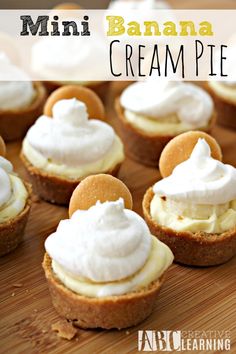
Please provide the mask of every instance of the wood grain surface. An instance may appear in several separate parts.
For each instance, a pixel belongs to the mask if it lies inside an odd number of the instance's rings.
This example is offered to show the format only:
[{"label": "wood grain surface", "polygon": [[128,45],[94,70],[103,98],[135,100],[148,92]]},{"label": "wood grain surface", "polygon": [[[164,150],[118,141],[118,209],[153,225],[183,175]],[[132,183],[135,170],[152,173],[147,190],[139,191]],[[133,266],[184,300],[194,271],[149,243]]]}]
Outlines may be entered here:
[{"label": "wood grain surface", "polygon": [[[0,259],[0,353],[16,354],[21,353],[118,353],[137,353],[137,334],[139,329],[178,330],[231,331],[231,353],[236,353],[236,329],[235,296],[236,290],[235,275],[236,257],[226,264],[221,266],[208,268],[192,268],[174,264],[168,273],[168,277],[160,294],[153,314],[144,322],[136,327],[124,331],[79,330],[76,338],[70,341],[59,338],[56,333],[51,330],[51,325],[57,321],[58,317],[52,306],[41,264],[44,252],[44,240],[56,227],[60,220],[67,217],[67,209],[49,204],[35,198],[26,231],[24,241],[14,252]],[[131,190],[134,200],[134,210],[141,213],[141,201],[145,190],[159,178],[159,173],[156,169],[148,168],[127,159],[121,169],[119,176]],[[215,127],[213,134],[219,142],[223,150],[225,162],[236,165],[236,132],[219,127]],[[21,147],[21,143],[12,143],[7,146],[7,156],[14,164],[16,171],[24,178],[25,174],[18,156]],[[112,106],[113,97],[109,97],[108,107],[108,118],[114,125],[115,115]],[[114,95],[113,89],[110,95]]]},{"label": "wood grain surface", "polygon": [[[154,312],[145,322],[131,329],[119,331],[115,330],[106,331],[100,330],[78,330],[76,337],[71,342],[60,338],[51,329],[51,325],[59,319],[52,305],[41,265],[44,252],[44,242],[47,236],[56,228],[59,221],[67,216],[67,209],[49,204],[35,198],[25,234],[24,242],[12,253],[0,259],[0,353],[14,354],[45,353],[114,354],[137,353],[137,335],[139,329],[197,331],[231,331],[231,348],[230,353],[236,353],[236,286],[235,277],[236,257],[226,264],[217,267],[205,268],[191,268],[174,264],[169,271],[167,279],[159,296]],[[158,170],[140,165],[127,158],[120,171],[119,178],[125,182],[132,192],[134,201],[134,210],[141,214],[141,201],[145,190],[160,177]],[[232,131],[216,126],[212,133],[222,147],[225,162],[236,166],[236,131]],[[225,1],[192,1],[182,0],[177,2],[172,0],[171,3],[180,8],[212,8],[235,8],[235,1],[231,0]],[[19,156],[21,142],[8,144],[7,149],[7,156],[13,163],[17,172],[24,178],[25,174]],[[115,124],[115,115],[112,107],[113,97],[117,91],[118,83],[115,88],[111,90],[107,105],[108,118],[111,123]],[[207,353],[216,353],[214,350]]]}]

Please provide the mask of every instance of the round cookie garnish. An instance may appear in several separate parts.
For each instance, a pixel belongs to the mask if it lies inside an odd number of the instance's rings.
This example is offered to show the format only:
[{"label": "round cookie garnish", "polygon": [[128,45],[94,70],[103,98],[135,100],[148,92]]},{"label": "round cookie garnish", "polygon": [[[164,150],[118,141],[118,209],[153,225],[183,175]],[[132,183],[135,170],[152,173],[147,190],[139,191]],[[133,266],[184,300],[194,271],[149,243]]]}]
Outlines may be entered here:
[{"label": "round cookie garnish", "polygon": [[215,159],[222,161],[222,152],[220,147],[216,140],[211,136],[204,132],[200,131],[190,131],[179,135],[174,138],[166,145],[161,154],[159,162],[159,168],[162,178],[168,177],[176,166],[189,158],[191,154],[193,149],[197,142],[199,138],[204,138],[210,147],[211,151],[211,156]]},{"label": "round cookie garnish", "polygon": [[124,183],[118,179],[110,175],[106,174],[99,174],[90,176],[81,181],[74,191],[70,200],[69,209],[69,216],[71,217],[73,213],[77,210],[86,210],[95,205],[98,200],[102,203],[108,201],[117,201],[120,197],[124,199],[125,208],[132,209],[132,205],[133,205],[131,193]]},{"label": "round cookie garnish", "polygon": [[6,146],[4,142],[4,141],[0,135],[0,156],[3,156],[3,158],[6,154]]},{"label": "round cookie garnish", "polygon": [[93,118],[103,120],[105,119],[105,112],[103,104],[99,97],[91,90],[85,87],[77,85],[67,85],[59,88],[52,93],[48,98],[44,107],[44,115],[48,116],[52,116],[52,109],[55,103],[60,100],[67,99],[75,98],[85,103],[89,117],[89,118]]}]

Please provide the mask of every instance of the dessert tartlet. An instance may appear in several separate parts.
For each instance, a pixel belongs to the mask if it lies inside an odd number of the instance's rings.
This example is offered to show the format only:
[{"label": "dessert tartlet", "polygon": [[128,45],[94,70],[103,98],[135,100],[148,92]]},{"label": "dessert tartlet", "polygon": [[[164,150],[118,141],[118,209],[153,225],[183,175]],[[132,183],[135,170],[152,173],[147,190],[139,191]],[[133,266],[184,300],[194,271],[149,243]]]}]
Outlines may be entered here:
[{"label": "dessert tartlet", "polygon": [[[43,265],[54,307],[61,316],[73,321],[75,325],[84,328],[102,328],[106,329],[115,328],[121,329],[135,325],[144,320],[153,310],[157,295],[164,280],[166,270],[172,264],[173,256],[169,248],[150,234],[148,227],[140,216],[127,207],[132,206],[132,199],[128,190],[120,181],[113,177],[106,175],[89,176],[75,190],[70,205],[71,219],[61,221],[55,233],[49,236],[45,243],[46,250]],[[98,201],[93,205],[96,198],[95,191],[103,201]],[[110,184],[109,189],[102,188],[106,185]],[[80,199],[82,200],[80,209]]]},{"label": "dessert tartlet", "polygon": [[[106,49],[105,45],[102,44],[102,39],[97,33],[93,33],[93,36],[80,36],[80,39],[76,36],[47,37],[39,40],[33,44],[31,54],[31,67],[34,74],[42,80],[49,94],[58,88],[65,85],[76,85],[84,86],[93,90],[104,102],[110,85],[110,81],[100,81],[93,75],[94,79],[89,81],[79,80],[83,72],[88,72],[88,66],[93,71],[94,63],[94,53],[96,53],[96,61],[101,56]],[[52,13],[66,20],[75,20],[78,16],[76,10],[82,10],[81,6],[75,3],[62,3],[52,9]],[[103,70],[101,67],[99,71]]]},{"label": "dessert tartlet", "polygon": [[121,10],[125,11],[136,10],[150,10],[165,9],[170,9],[170,7],[167,1],[163,0],[141,0],[137,1],[133,0],[112,0],[110,3],[108,8],[111,10]]},{"label": "dessert tartlet", "polygon": [[14,250],[22,240],[24,231],[30,211],[30,206],[31,202],[30,199],[31,190],[29,185],[25,183],[14,173],[12,164],[2,156],[5,155],[5,146],[1,137],[0,138],[0,213],[0,257]]},{"label": "dessert tartlet", "polygon": [[224,81],[220,82],[214,81],[210,81],[205,84],[208,91],[211,95],[214,101],[217,113],[217,119],[218,123],[227,127],[236,129],[236,81]]},{"label": "dessert tartlet", "polygon": [[199,87],[189,83],[164,81],[148,81],[144,82],[137,82],[127,87],[116,101],[115,105],[117,113],[121,137],[125,143],[125,148],[128,155],[135,160],[143,164],[151,166],[157,166],[161,152],[165,145],[174,137],[184,132],[197,129],[208,132],[210,131],[215,121],[215,113],[212,99],[204,90]]},{"label": "dessert tartlet", "polygon": [[228,60],[226,61],[224,70],[229,76],[223,81],[209,81],[204,83],[206,89],[210,94],[215,102],[215,106],[217,111],[217,119],[218,123],[227,127],[236,129],[236,73],[235,66],[236,48],[234,35],[230,40],[228,44],[229,45],[227,54]]},{"label": "dessert tartlet", "polygon": [[[42,113],[44,104],[46,99],[46,91],[43,85],[39,82],[32,83],[27,75],[18,68],[9,62],[6,56],[2,53],[0,53],[0,68],[1,72],[0,93],[0,133],[4,140],[10,141],[22,138],[30,127],[41,113]],[[12,77],[12,81],[8,80]],[[4,82],[4,77],[6,78]]]},{"label": "dessert tartlet", "polygon": [[43,199],[50,202],[60,204],[68,204],[70,198],[73,191],[80,181],[90,174],[105,173],[116,175],[124,158],[123,145],[120,139],[116,134],[112,127],[104,121],[104,108],[102,102],[95,93],[85,87],[75,86],[65,86],[53,92],[49,98],[45,106],[44,113],[29,130],[23,142],[21,157],[24,164],[29,175],[30,180],[36,193]]},{"label": "dessert tartlet", "polygon": [[230,165],[224,164],[220,161],[222,156],[217,142],[211,137],[199,132],[190,132],[179,136],[172,140],[163,151],[160,161],[160,169],[163,179],[147,190],[143,200],[143,210],[145,219],[152,233],[169,246],[174,254],[176,262],[194,266],[209,266],[216,265],[226,262],[236,254],[236,169]]}]

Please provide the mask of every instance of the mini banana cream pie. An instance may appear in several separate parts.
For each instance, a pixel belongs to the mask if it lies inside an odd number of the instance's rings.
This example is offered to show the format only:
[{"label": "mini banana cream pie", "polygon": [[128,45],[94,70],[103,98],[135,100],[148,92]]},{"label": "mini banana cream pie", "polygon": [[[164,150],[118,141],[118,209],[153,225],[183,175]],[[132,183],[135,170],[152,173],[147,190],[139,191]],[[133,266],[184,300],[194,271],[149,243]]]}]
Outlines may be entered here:
[{"label": "mini banana cream pie", "polygon": [[57,90],[50,96],[45,107],[44,115],[40,117],[28,132],[23,142],[22,152],[21,156],[25,166],[29,174],[30,179],[37,194],[44,199],[53,203],[64,204],[68,203],[74,189],[82,179],[91,174],[102,173],[117,174],[120,166],[124,158],[123,145],[120,139],[116,134],[111,126],[104,121],[104,108],[102,103],[98,96],[90,90],[86,88],[78,86],[65,86]]},{"label": "mini banana cream pie", "polygon": [[2,139],[0,136],[0,257],[15,249],[21,241],[28,217],[30,209],[30,186],[26,184],[14,173],[12,164],[2,156],[5,152],[5,147]]},{"label": "mini banana cream pie", "polygon": [[217,113],[217,119],[218,123],[227,127],[236,129],[236,81],[224,81],[220,82],[212,81],[206,84],[206,88],[212,96],[214,100]]},{"label": "mini banana cream pie", "polygon": [[137,82],[127,87],[116,101],[116,108],[121,133],[126,149],[128,155],[139,162],[151,166],[157,166],[159,157],[164,146],[174,137],[184,132],[192,130],[200,130],[209,132],[215,121],[215,113],[212,99],[209,94],[199,87],[189,83],[172,81],[150,80],[145,82]]},{"label": "mini banana cream pie", "polygon": [[211,95],[214,100],[217,113],[217,119],[218,123],[227,127],[236,129],[236,70],[235,68],[236,50],[235,42],[233,46],[229,46],[227,55],[228,59],[225,64],[225,71],[228,75],[227,80],[221,81],[209,81],[205,83],[205,87]]},{"label": "mini banana cream pie", "polygon": [[38,82],[32,83],[29,78],[21,69],[10,63],[10,62],[3,52],[0,52],[0,74],[1,78],[0,85],[0,133],[6,141],[15,140],[23,137],[28,129],[42,112],[46,97],[46,91],[43,85]]},{"label": "mini banana cream pie", "polygon": [[[56,231],[48,237],[45,243],[46,252],[43,265],[51,294],[53,305],[61,316],[73,321],[77,325],[84,328],[123,328],[135,325],[145,319],[153,310],[158,292],[163,282],[165,272],[172,263],[173,259],[172,253],[167,246],[151,235],[146,223],[138,214],[127,208],[132,205],[132,199],[126,187],[113,177],[105,175],[88,176],[75,190],[70,203],[70,208],[73,212],[70,219],[61,221]],[[96,196],[95,191],[102,200],[92,205]],[[110,184],[109,189],[103,189],[104,185]],[[75,210],[75,203],[79,209]],[[89,209],[84,209],[86,204]]]},{"label": "mini banana cream pie", "polygon": [[108,8],[111,10],[121,10],[125,11],[136,10],[149,10],[170,9],[170,7],[167,1],[163,0],[116,0],[112,0],[110,3]]},{"label": "mini banana cream pie", "polygon": [[[106,49],[105,44],[103,45],[101,37],[98,34],[94,33],[90,37],[81,35],[80,37],[74,36],[44,37],[35,42],[32,47],[31,56],[31,69],[43,82],[49,94],[61,86],[72,84],[70,85],[81,85],[89,88],[96,92],[101,99],[105,101],[110,84],[110,81],[89,80],[91,81],[78,81],[78,77],[80,77],[82,72],[86,71],[88,67],[92,70],[94,63],[94,54],[99,55]],[[52,9],[51,17],[55,13],[56,16],[68,21],[75,20],[78,16],[77,10],[82,10],[81,6],[75,3],[61,3]]]},{"label": "mini banana cream pie", "polygon": [[[221,156],[216,142],[212,149],[201,133],[192,132],[183,134],[182,145],[180,150],[182,136],[171,140],[172,161],[167,169],[160,165],[163,178],[147,191],[144,197],[143,204],[144,215],[152,233],[165,243],[172,249],[176,261],[188,265],[209,266],[226,262],[236,254],[236,170],[233,166],[225,164],[220,161]],[[160,163],[164,165],[170,157],[170,150],[167,145],[167,154],[164,148]],[[179,164],[174,162],[176,153],[178,159],[186,148],[185,157]],[[184,143],[188,139],[192,141],[189,146]],[[190,145],[194,145],[193,151],[189,149]],[[213,138],[209,137],[212,143]],[[175,139],[178,139],[176,145]],[[172,164],[172,172],[170,167]]]}]

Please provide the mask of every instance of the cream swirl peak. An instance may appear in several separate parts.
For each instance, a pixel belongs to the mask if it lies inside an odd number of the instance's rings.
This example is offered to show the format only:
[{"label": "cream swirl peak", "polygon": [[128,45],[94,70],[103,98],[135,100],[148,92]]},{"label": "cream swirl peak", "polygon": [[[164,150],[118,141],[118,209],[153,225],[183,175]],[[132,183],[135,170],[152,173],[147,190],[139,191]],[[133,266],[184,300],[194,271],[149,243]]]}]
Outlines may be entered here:
[{"label": "cream swirl peak", "polygon": [[203,139],[199,139],[193,150],[189,159],[176,166],[172,173],[169,177],[163,179],[154,185],[153,190],[156,195],[163,196],[177,201],[190,202],[194,204],[199,204],[214,205],[223,204],[236,199],[236,169],[232,166],[221,162],[212,158],[210,148],[206,141]]},{"label": "cream swirl peak", "polygon": [[28,193],[22,180],[14,173],[12,164],[4,158],[0,156],[0,224],[5,222],[13,218],[19,214],[24,208],[26,204],[26,201],[28,197]]},{"label": "cream swirl peak", "polygon": [[73,214],[71,219],[61,221],[55,233],[49,236],[45,243],[45,247],[50,257],[67,271],[73,275],[85,278],[95,282],[108,282],[121,280],[133,275],[143,267],[149,256],[151,249],[152,238],[148,228],[144,221],[139,215],[132,211],[124,208],[124,202],[121,198],[114,202],[98,203],[87,210],[78,210]]},{"label": "cream swirl peak", "polygon": [[160,9],[169,9],[170,7],[165,0],[141,0],[137,1],[129,0],[113,0],[109,5],[109,9],[116,10],[130,10],[132,9],[137,10],[141,10]]},{"label": "cream swirl peak", "polygon": [[1,185],[0,192],[0,207],[1,207],[6,203],[8,202],[11,196],[11,182],[9,174],[13,172],[13,167],[11,163],[7,160],[4,158],[0,156],[0,187]]},{"label": "cream swirl peak", "polygon": [[79,166],[96,161],[103,158],[111,149],[115,140],[115,134],[113,128],[104,122],[94,119],[88,119],[88,116],[85,104],[75,99],[64,99],[56,103],[53,108],[53,118],[45,116],[41,116],[29,130],[26,137],[26,141],[37,151],[47,159],[57,164],[62,164],[74,167]]},{"label": "cream swirl peak", "polygon": [[[100,58],[106,49],[105,45],[101,38],[96,33],[91,37],[81,36],[78,41],[78,37],[46,37],[34,43],[31,54],[31,67],[33,72],[42,78],[55,81],[79,81],[81,84],[81,76],[83,77],[83,71],[93,67],[94,60],[93,53],[96,53],[97,58]],[[106,71],[102,68],[101,68],[102,72]]]},{"label": "cream swirl peak", "polygon": [[0,84],[0,110],[17,109],[26,106],[31,103],[35,95],[35,91],[33,87],[32,83],[27,75],[20,69],[11,63],[3,52],[0,52],[0,75],[1,79]]},{"label": "cream swirl peak", "polygon": [[190,127],[195,128],[206,126],[208,124],[213,112],[213,102],[210,96],[203,90],[199,87],[188,83],[174,81],[151,80],[144,82],[138,82],[131,85],[121,94],[121,105],[128,111],[154,119],[163,119],[163,123],[167,117],[175,115],[182,122],[187,123]]}]

